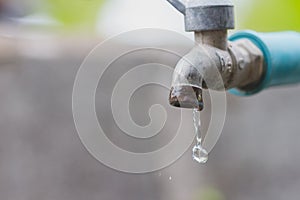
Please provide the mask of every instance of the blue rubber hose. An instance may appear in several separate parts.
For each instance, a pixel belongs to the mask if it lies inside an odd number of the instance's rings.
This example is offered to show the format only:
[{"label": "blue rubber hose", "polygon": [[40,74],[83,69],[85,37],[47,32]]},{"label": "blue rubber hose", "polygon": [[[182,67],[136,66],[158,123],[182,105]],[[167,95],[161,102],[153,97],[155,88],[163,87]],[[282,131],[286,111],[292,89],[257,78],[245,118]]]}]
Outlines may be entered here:
[{"label": "blue rubber hose", "polygon": [[259,92],[265,89],[270,87],[291,84],[300,83],[300,33],[294,32],[287,32],[265,33],[259,33],[252,31],[242,31],[234,34],[228,39],[231,41],[242,39],[247,39],[251,41],[263,52],[264,58],[264,62],[265,72],[264,76],[261,81],[255,89],[251,91],[243,91],[238,89],[234,89],[230,90],[230,93],[241,96],[245,96],[254,94]]}]

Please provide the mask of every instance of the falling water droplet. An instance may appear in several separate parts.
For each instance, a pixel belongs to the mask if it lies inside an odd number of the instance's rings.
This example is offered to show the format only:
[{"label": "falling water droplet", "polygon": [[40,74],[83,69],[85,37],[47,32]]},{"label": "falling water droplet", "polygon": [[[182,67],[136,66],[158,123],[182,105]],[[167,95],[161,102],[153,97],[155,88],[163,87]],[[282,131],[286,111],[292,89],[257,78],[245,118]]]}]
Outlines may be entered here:
[{"label": "falling water droplet", "polygon": [[195,145],[193,149],[193,159],[199,163],[201,164],[205,164],[208,160],[208,154],[206,150],[200,145]]},{"label": "falling water droplet", "polygon": [[171,175],[169,178],[170,182],[172,179]]},{"label": "falling water droplet", "polygon": [[194,160],[201,164],[205,164],[207,162],[208,158],[208,152],[204,149],[202,145],[203,139],[204,139],[200,129],[201,125],[200,115],[200,111],[198,109],[194,109],[193,114],[193,119],[196,136],[196,144],[193,148],[193,153],[192,155]]}]

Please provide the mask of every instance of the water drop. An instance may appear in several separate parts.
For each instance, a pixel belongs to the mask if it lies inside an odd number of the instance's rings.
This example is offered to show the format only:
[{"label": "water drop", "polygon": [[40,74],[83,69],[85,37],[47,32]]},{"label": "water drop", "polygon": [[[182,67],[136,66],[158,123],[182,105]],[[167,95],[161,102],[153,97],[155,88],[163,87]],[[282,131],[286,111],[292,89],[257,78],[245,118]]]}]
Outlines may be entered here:
[{"label": "water drop", "polygon": [[172,180],[172,177],[170,175],[169,180]]},{"label": "water drop", "polygon": [[208,152],[200,145],[195,145],[193,149],[193,159],[199,163],[201,164],[205,164],[208,160]]},{"label": "water drop", "polygon": [[201,164],[205,164],[208,160],[208,152],[203,148],[202,144],[204,137],[201,132],[200,128],[201,128],[200,112],[198,109],[194,109],[193,114],[193,119],[196,136],[196,144],[193,148],[192,155],[194,160],[199,163]]}]

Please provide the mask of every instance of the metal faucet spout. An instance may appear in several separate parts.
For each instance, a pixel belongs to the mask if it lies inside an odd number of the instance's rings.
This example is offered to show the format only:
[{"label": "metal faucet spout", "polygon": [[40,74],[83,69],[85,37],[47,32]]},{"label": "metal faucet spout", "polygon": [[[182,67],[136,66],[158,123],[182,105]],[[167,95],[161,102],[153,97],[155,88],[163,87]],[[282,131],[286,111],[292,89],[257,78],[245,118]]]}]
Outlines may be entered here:
[{"label": "metal faucet spout", "polygon": [[185,16],[185,27],[186,31],[194,31],[196,44],[194,48],[178,62],[173,75],[172,87],[169,99],[170,104],[177,107],[188,108],[194,108],[203,109],[202,89],[225,90],[235,88],[246,90],[251,90],[261,81],[264,74],[264,57],[261,50],[249,40],[245,39],[237,40],[233,42],[228,42],[228,38],[227,30],[234,28],[234,16],[233,5],[230,0],[195,0],[191,1],[181,0],[167,0]]}]

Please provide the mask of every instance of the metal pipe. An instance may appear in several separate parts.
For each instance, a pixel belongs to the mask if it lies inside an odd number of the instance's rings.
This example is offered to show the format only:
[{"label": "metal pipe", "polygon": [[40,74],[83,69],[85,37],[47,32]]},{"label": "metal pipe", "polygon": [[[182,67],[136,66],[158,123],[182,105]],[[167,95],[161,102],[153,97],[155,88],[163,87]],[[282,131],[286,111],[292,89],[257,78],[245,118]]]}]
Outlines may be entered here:
[{"label": "metal pipe", "polygon": [[227,49],[228,37],[227,30],[214,30],[210,31],[201,31],[195,32],[195,39],[196,43],[201,44],[206,44],[217,48],[226,51]]}]

